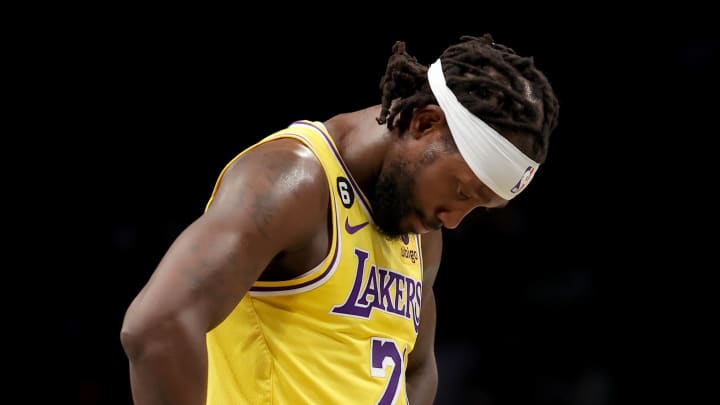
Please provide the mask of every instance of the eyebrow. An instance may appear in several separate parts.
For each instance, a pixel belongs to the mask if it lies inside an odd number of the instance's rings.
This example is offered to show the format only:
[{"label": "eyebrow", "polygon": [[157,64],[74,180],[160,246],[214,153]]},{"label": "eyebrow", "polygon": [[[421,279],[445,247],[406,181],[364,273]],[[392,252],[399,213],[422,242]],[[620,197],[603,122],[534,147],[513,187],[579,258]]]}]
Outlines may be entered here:
[{"label": "eyebrow", "polygon": [[[469,191],[475,195],[479,199],[484,201],[489,204],[495,199],[489,195],[490,188],[480,180],[475,177],[471,179],[470,177],[466,178],[458,177],[457,180],[462,188],[465,190],[469,189]],[[487,207],[490,208],[501,208],[507,205],[509,201],[505,200],[505,202],[497,206]],[[477,181],[478,186],[472,185]]]}]

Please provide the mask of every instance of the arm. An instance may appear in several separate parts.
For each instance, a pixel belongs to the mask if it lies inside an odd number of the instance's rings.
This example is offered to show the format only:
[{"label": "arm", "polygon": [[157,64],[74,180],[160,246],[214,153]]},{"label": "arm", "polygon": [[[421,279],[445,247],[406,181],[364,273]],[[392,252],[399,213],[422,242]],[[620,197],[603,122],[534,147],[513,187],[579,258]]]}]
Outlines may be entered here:
[{"label": "arm", "polygon": [[436,320],[436,310],[433,286],[440,264],[442,245],[442,234],[440,230],[423,235],[422,241],[423,261],[423,290],[420,326],[416,343],[413,350],[409,356],[406,378],[408,395],[411,405],[425,404],[432,405],[435,398],[438,386],[438,373],[434,349],[434,344]]},{"label": "arm", "polygon": [[[279,140],[258,147],[239,158],[225,174],[212,204],[205,213],[185,229],[173,243],[142,290],[129,306],[122,326],[121,341],[129,361],[132,394],[135,405],[164,404],[204,404],[206,399],[207,369],[206,332],[214,328],[230,313],[273,258],[282,251],[299,246],[318,229],[325,226],[327,204],[318,204],[322,198],[328,198],[327,184],[321,166],[309,150],[292,140]],[[297,215],[299,209],[304,215]]]}]

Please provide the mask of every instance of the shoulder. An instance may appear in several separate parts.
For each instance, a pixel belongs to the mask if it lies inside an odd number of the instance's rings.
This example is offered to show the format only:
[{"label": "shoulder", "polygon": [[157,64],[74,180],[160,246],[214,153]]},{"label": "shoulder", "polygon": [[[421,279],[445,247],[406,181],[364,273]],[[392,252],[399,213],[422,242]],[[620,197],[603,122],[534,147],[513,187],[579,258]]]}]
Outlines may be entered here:
[{"label": "shoulder", "polygon": [[323,167],[313,152],[301,142],[294,139],[281,138],[253,146],[234,160],[228,167],[218,182],[212,201],[209,205],[206,214],[222,221],[247,224],[251,218],[253,228],[261,229],[263,233],[276,235],[283,234],[287,238],[285,246],[292,246],[317,232],[325,223],[327,215],[329,197],[329,189]]},{"label": "shoulder", "polygon": [[239,183],[245,186],[252,184],[258,187],[270,190],[276,193],[291,192],[321,192],[327,189],[323,167],[315,155],[308,147],[298,140],[290,138],[281,138],[258,144],[237,158],[228,169],[222,182],[229,184]]}]

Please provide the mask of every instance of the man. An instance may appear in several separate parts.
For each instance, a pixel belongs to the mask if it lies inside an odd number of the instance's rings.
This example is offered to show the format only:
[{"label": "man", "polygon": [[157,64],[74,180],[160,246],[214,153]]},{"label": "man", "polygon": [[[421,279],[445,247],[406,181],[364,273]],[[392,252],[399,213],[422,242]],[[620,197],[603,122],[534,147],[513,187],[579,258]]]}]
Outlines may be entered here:
[{"label": "man", "polygon": [[238,154],[221,172],[203,215],[187,227],[172,244],[146,285],[127,310],[120,338],[129,359],[132,393],[135,404],[431,404],[436,396],[438,376],[434,353],[435,313],[433,285],[441,260],[442,227],[454,229],[476,207],[503,207],[526,187],[547,155],[548,138],[557,125],[558,102],[545,76],[534,65],[533,60],[497,43],[487,34],[481,37],[463,37],[428,68],[406,53],[404,42],[395,43],[382,84],[382,105],[336,116],[324,122],[299,120]]}]

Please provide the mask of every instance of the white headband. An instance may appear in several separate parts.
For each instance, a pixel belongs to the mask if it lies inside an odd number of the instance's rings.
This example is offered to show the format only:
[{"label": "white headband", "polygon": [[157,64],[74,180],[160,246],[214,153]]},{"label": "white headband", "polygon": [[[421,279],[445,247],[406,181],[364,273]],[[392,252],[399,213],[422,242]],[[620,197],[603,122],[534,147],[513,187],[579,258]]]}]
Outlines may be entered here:
[{"label": "white headband", "polygon": [[539,167],[538,163],[529,158],[510,142],[491,127],[469,111],[458,101],[454,94],[446,85],[440,58],[428,68],[428,78],[431,89],[445,115],[451,133],[460,153],[475,175],[487,186],[502,198],[509,200],[518,195],[528,184]]}]

